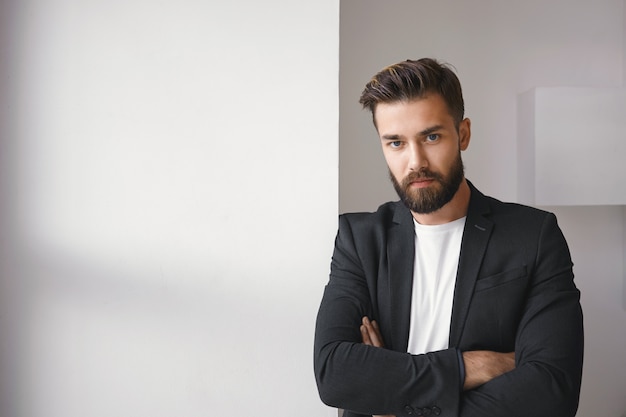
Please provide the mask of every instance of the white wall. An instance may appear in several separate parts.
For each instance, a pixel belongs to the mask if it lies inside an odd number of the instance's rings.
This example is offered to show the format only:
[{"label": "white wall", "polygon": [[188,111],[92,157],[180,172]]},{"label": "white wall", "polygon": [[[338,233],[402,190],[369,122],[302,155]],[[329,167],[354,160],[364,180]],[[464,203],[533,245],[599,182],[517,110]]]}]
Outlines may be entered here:
[{"label": "white wall", "polygon": [[[372,75],[387,65],[404,59],[431,56],[448,62],[456,67],[464,89],[467,116],[472,120],[472,142],[464,157],[467,176],[484,192],[504,200],[515,201],[517,197],[517,95],[534,87],[572,86],[598,87],[623,86],[626,79],[626,36],[624,32],[626,14],[623,0],[535,0],[521,1],[389,0],[384,2],[373,0],[341,0],[340,47],[340,212],[374,210],[381,202],[397,198],[388,180],[387,171],[369,115],[360,109],[358,98],[365,84]],[[624,277],[625,233],[626,210],[620,206],[599,206],[595,207],[547,207],[556,213],[569,243],[575,265],[576,281],[582,293],[586,330],[586,354],[579,416],[605,415],[618,417],[626,414],[626,322]],[[595,164],[602,164],[602,155],[613,151],[604,145],[600,136],[578,146],[588,146],[589,165],[584,167],[593,176]],[[620,188],[615,193],[626,193],[626,188]]]},{"label": "white wall", "polygon": [[4,417],[273,415],[333,415],[318,399],[312,371],[312,341],[315,315],[328,272],[337,215],[338,0],[295,2],[289,0],[179,1],[116,0],[104,2],[72,0],[0,0],[0,414]]}]

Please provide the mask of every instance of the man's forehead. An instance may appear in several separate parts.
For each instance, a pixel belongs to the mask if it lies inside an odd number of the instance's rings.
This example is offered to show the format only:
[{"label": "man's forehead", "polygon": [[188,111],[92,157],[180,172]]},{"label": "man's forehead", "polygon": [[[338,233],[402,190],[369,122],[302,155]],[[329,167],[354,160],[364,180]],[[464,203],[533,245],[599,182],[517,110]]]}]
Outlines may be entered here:
[{"label": "man's forehead", "polygon": [[439,96],[429,96],[414,99],[380,103],[377,106],[374,110],[373,117],[375,125],[379,128],[381,123],[406,123],[410,121],[417,123],[421,121],[427,122],[427,120],[450,121],[454,120],[444,100]]}]

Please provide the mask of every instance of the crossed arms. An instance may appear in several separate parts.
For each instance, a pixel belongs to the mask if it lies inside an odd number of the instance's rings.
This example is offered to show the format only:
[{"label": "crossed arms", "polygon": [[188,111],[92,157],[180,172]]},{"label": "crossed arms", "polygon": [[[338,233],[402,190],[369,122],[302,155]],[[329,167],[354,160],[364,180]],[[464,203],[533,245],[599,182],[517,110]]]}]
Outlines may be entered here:
[{"label": "crossed arms", "polygon": [[[464,365],[464,373],[463,390],[465,391],[474,389],[505,373],[515,369],[515,352],[503,353],[481,350],[483,351],[467,351],[462,353],[462,357]],[[365,345],[384,348],[384,344],[380,330],[376,321],[372,321],[367,317],[363,317],[362,323],[360,327],[361,336]]]},{"label": "crossed arms", "polygon": [[[572,282],[571,260],[565,243],[553,215],[543,217],[535,258],[528,257],[528,277],[491,288],[484,284],[495,281],[488,275],[481,283],[483,292],[474,294],[460,343],[445,350],[418,355],[408,354],[399,346],[384,347],[383,340],[388,343],[389,327],[385,323],[394,322],[394,306],[379,304],[379,296],[385,297],[388,283],[381,281],[380,252],[369,250],[363,242],[367,237],[353,235],[355,226],[341,222],[331,268],[331,278],[324,295],[317,320],[315,342],[315,371],[320,396],[325,404],[350,410],[346,415],[380,415],[413,416],[424,410],[433,410],[442,417],[497,417],[532,416],[573,417],[577,408],[582,368],[582,316],[579,303],[579,294]],[[369,327],[362,322],[363,317],[382,319],[382,328]],[[500,255],[494,269],[507,270],[507,258]],[[519,302],[520,314],[510,315],[509,304]],[[496,346],[501,337],[510,338],[510,342]],[[488,270],[491,257],[483,260],[483,268]],[[497,295],[505,292],[508,298],[493,296]],[[526,241],[514,248],[518,251]],[[486,343],[484,338],[491,338],[492,342]]]},{"label": "crossed arms", "polygon": [[[474,389],[505,373],[515,369],[515,356],[514,352],[504,353],[489,351],[469,351],[461,353],[464,364],[464,380],[463,391]],[[362,323],[360,327],[361,335],[365,345],[384,348],[384,344],[380,330],[376,321],[372,321],[367,317],[363,317]],[[377,415],[373,417],[396,417],[392,415]]]}]

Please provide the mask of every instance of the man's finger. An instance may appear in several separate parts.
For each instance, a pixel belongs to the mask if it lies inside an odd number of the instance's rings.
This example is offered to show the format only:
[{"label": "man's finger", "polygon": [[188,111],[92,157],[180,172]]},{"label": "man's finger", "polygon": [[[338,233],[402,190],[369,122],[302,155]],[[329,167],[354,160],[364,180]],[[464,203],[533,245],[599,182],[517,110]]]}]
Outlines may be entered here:
[{"label": "man's finger", "polygon": [[366,326],[365,325],[361,325],[360,328],[362,339],[362,343],[372,346],[373,344]]}]

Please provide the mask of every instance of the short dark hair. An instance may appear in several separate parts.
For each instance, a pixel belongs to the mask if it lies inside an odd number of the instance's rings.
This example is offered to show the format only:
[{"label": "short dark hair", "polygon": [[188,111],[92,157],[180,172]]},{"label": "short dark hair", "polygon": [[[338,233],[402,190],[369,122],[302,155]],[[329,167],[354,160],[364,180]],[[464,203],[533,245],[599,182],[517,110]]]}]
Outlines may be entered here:
[{"label": "short dark hair", "polygon": [[377,104],[411,100],[425,97],[428,93],[436,93],[442,96],[457,127],[464,117],[464,104],[461,86],[458,78],[448,64],[441,63],[434,59],[428,58],[424,58],[417,60],[408,60],[386,67],[378,73],[366,84],[359,101],[365,109],[371,111],[373,118]]}]

